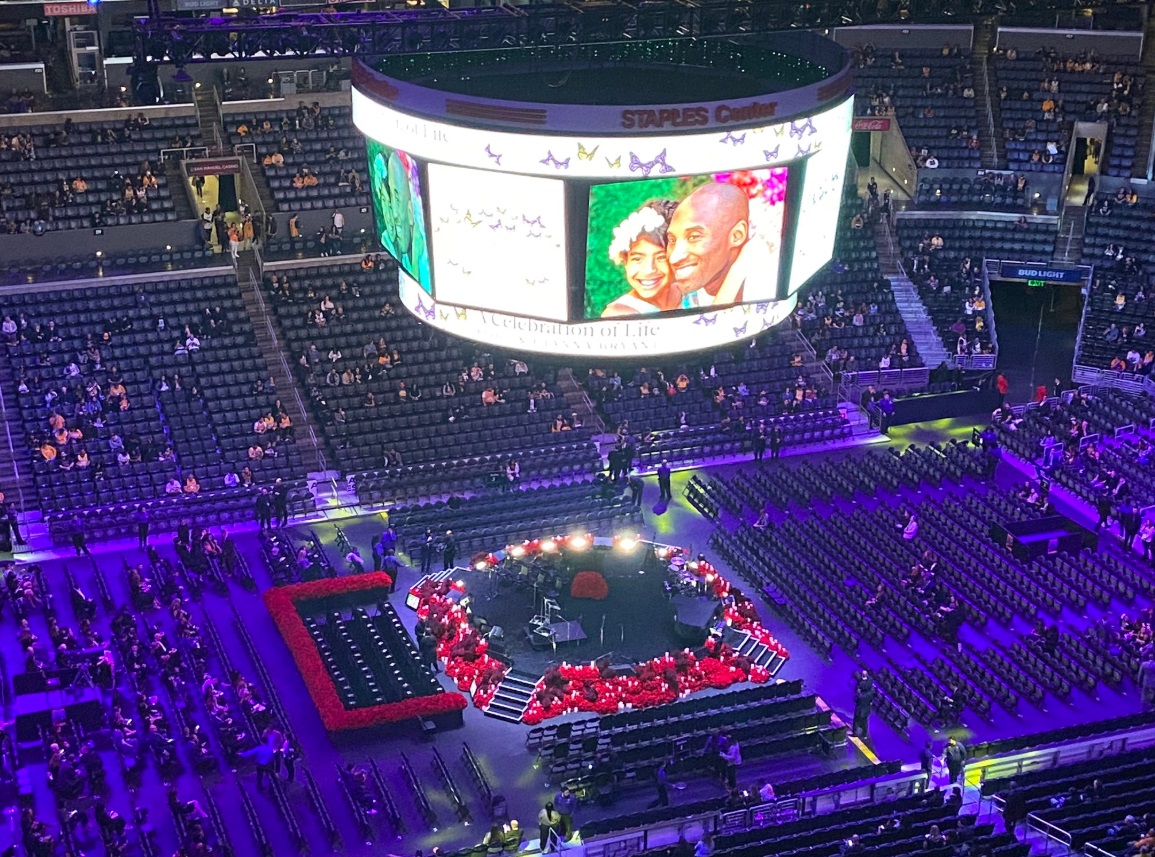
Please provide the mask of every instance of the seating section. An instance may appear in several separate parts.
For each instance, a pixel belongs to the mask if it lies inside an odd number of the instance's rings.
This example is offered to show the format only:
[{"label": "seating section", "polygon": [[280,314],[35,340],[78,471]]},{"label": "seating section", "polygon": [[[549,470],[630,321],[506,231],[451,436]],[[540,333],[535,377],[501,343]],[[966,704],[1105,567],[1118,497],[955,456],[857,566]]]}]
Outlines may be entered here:
[{"label": "seating section", "polygon": [[527,540],[580,530],[593,534],[612,534],[616,525],[629,526],[641,521],[641,513],[630,503],[628,494],[619,496],[616,491],[605,492],[588,483],[574,483],[557,486],[517,490],[495,497],[475,497],[453,502],[433,502],[390,509],[390,522],[396,527],[400,542],[410,557],[417,559],[426,530],[431,529],[436,534],[452,528],[459,549],[457,558],[463,562],[476,552],[488,552]]},{"label": "seating section", "polygon": [[[832,373],[877,370],[883,355],[889,356],[891,369],[914,368],[924,364],[911,339],[904,319],[896,304],[890,283],[879,271],[876,240],[873,229],[839,229],[832,262],[810,281],[795,317],[800,330],[820,359],[824,360]],[[856,210],[862,205],[856,196],[844,198],[843,213]]]},{"label": "seating section", "polygon": [[[351,477],[360,503],[370,505],[386,502],[406,503],[466,490],[505,490],[512,487],[507,468],[510,457],[502,455],[480,455],[447,461],[366,471]],[[558,480],[579,480],[592,476],[601,469],[602,461],[594,441],[587,440],[518,451],[514,457],[518,463],[520,484]]]},{"label": "seating section", "polygon": [[138,250],[130,253],[80,257],[61,256],[47,262],[39,258],[19,263],[14,261],[8,262],[5,268],[0,270],[0,285],[8,286],[63,281],[98,279],[144,273],[163,273],[226,265],[223,257],[204,247],[184,250],[158,248],[151,250]]},{"label": "seating section", "polygon": [[1082,850],[1089,845],[1095,846],[1097,854],[1122,855],[1140,853],[1140,841],[1149,835],[1151,813],[1155,808],[1155,784],[1149,776],[1155,750],[1147,748],[1088,761],[1056,766],[1007,778],[986,780],[982,786],[983,795],[996,797],[1009,821],[1026,817],[1032,826],[1043,827],[1037,820],[1070,837],[1070,848]]},{"label": "seating section", "polygon": [[1148,281],[1149,272],[1155,264],[1155,234],[1151,229],[1151,220],[1155,213],[1155,201],[1141,198],[1136,204],[1112,203],[1096,205],[1088,214],[1084,244],[1084,264],[1095,265],[1095,274],[1080,330],[1077,352],[1079,365],[1150,375],[1155,369],[1155,346],[1146,332],[1146,323],[1151,317],[1151,301],[1155,299]]},{"label": "seating section", "polygon": [[982,287],[982,266],[984,259],[1003,259],[1025,261],[1052,259],[1057,226],[1054,222],[1022,221],[1016,223],[1003,218],[968,217],[899,218],[897,224],[899,241],[902,248],[908,275],[915,284],[949,352],[956,354],[963,348],[967,354],[990,354],[993,348],[990,333],[993,315]]},{"label": "seating section", "polygon": [[[756,427],[752,424],[745,426],[732,422],[726,425],[709,426],[680,430],[652,432],[638,448],[638,460],[643,468],[654,469],[664,460],[673,466],[688,465],[705,459],[749,454],[753,450]],[[829,443],[851,437],[853,430],[845,411],[835,408],[827,408],[817,411],[762,418],[768,435],[776,427],[781,428],[783,448],[812,444]]]},{"label": "seating section", "polygon": [[[22,146],[0,149],[0,186],[6,193],[2,226],[9,232],[61,230],[170,221],[178,219],[160,160],[161,150],[176,144],[182,146],[190,142],[188,138],[198,134],[196,116],[156,118],[141,126],[133,120],[71,123],[66,133],[64,126],[32,125],[24,130]],[[145,161],[150,165],[146,178]]]},{"label": "seating section", "polygon": [[1110,126],[1100,171],[1109,176],[1129,177],[1132,170],[1139,131],[1139,111],[1144,83],[1143,69],[1139,61],[1087,55],[1065,56],[1050,48],[1035,55],[1008,59],[1005,55],[995,60],[992,85],[997,86],[1010,170],[1063,173],[1074,121],[1105,122]]},{"label": "seating section", "polygon": [[[254,395],[255,384],[268,376],[233,275],[11,295],[5,307],[23,325],[0,364],[5,390],[18,407],[39,504],[51,523],[65,525],[76,511],[88,510],[97,532],[128,526],[136,503],[149,500],[155,516],[179,516],[186,505],[220,505],[221,520],[249,516],[252,498],[244,488],[246,466],[254,484],[300,480],[305,471],[288,431],[257,436],[253,423],[264,414],[277,411],[275,391]],[[258,444],[265,454],[257,461],[248,450]],[[237,487],[226,485],[226,473],[238,476]]]},{"label": "seating section", "polygon": [[[524,363],[500,359],[429,329],[398,304],[396,267],[383,263],[377,270],[365,271],[355,265],[309,269],[300,276],[288,275],[265,281],[283,334],[282,344],[292,354],[304,395],[334,450],[339,469],[347,474],[383,468],[454,460],[479,455],[512,455],[524,449],[539,449],[550,440],[574,443],[588,439],[590,431],[565,420],[566,432],[550,433],[558,412],[553,409],[554,373],[532,374]],[[490,389],[501,401],[483,405],[483,394]],[[323,312],[319,307],[328,298],[334,308]]]},{"label": "seating section", "polygon": [[979,146],[979,119],[975,105],[969,51],[956,48],[944,50],[911,49],[892,53],[876,53],[870,45],[859,45],[852,48],[858,67],[856,73],[856,115],[892,116],[896,118],[915,161],[922,168],[932,156],[941,168],[978,169],[981,165]]},{"label": "seating section", "polygon": [[1040,461],[1045,447],[1054,447],[1059,454],[1048,470],[1057,482],[1093,504],[1106,497],[1115,509],[1128,502],[1142,509],[1155,504],[1155,464],[1152,460],[1151,447],[1155,434],[1151,428],[1155,417],[1155,401],[1145,396],[1131,396],[1106,387],[1089,394],[1077,394],[1062,402],[1050,400],[1042,406],[1027,409],[1021,419],[997,423],[1000,440],[1007,448],[1028,461]]},{"label": "seating section", "polygon": [[[822,653],[837,646],[853,654],[863,643],[880,650],[889,638],[903,643],[912,632],[938,643],[934,653],[918,654],[874,671],[879,690],[874,710],[900,731],[911,719],[937,729],[956,725],[967,710],[986,720],[993,704],[1014,712],[1021,706],[1042,706],[1047,699],[1072,700],[1073,691],[1095,696],[1099,683],[1115,688],[1134,675],[1130,664],[1089,628],[1065,624],[1064,633],[1046,631],[1045,625],[1024,636],[984,630],[990,622],[1010,631],[1018,622],[1085,613],[1088,602],[1105,608],[1115,598],[1130,601],[1154,587],[1131,562],[1100,554],[1057,554],[1025,564],[1009,557],[990,537],[992,524],[1034,518],[1041,514],[1039,500],[969,487],[987,471],[986,454],[957,442],[945,448],[891,450],[831,465],[802,465],[790,475],[745,471],[731,478],[714,478],[702,489],[716,507],[749,521],[767,508],[782,516],[782,523],[763,531],[745,526],[732,533],[716,530],[711,544],[749,582],[779,606],[784,617]],[[817,500],[893,494],[898,497],[925,483],[951,489],[943,496],[903,506],[904,501],[884,502],[873,509],[802,517],[802,510]],[[916,523],[910,538],[910,515]],[[964,624],[971,633],[958,636]],[[960,499],[960,484],[969,488]]]},{"label": "seating section", "polygon": [[[278,151],[283,158],[283,165],[264,164],[263,170],[268,184],[280,212],[319,210],[337,207],[369,206],[370,202],[368,171],[364,140],[352,122],[351,108],[341,107],[313,108],[302,103],[296,110],[266,110],[244,115],[229,115],[229,141],[233,144],[254,144],[259,159]],[[304,179],[311,174],[317,183],[294,185],[295,175]],[[355,171],[362,185],[361,189],[347,179],[350,170]],[[242,135],[238,130],[243,125],[248,132]],[[263,130],[267,121],[269,130]]]},{"label": "seating section", "polygon": [[938,207],[950,209],[985,210],[1016,210],[1029,208],[1032,200],[1029,182],[1021,175],[989,172],[979,177],[920,178],[914,202],[918,208],[931,209]]},{"label": "seating section", "polygon": [[549,739],[543,736],[537,749],[542,768],[547,771],[551,782],[564,782],[577,789],[594,787],[601,761],[611,754],[614,760],[613,771],[616,780],[650,784],[654,768],[669,759],[671,745],[686,748],[666,770],[672,775],[686,775],[712,767],[717,756],[708,745],[708,737],[723,732],[739,743],[744,761],[789,752],[803,752],[845,742],[846,726],[833,724],[830,710],[817,707],[815,694],[801,692],[801,680],[767,687],[731,692],[674,703],[652,711],[631,712],[608,725],[580,721],[561,724]]},{"label": "seating section", "polygon": [[303,621],[315,643],[344,706],[351,709],[398,702],[443,692],[429,666],[421,662],[417,648],[390,603],[377,604],[372,614],[364,607],[355,607],[349,615],[334,612],[322,617],[306,616]]}]

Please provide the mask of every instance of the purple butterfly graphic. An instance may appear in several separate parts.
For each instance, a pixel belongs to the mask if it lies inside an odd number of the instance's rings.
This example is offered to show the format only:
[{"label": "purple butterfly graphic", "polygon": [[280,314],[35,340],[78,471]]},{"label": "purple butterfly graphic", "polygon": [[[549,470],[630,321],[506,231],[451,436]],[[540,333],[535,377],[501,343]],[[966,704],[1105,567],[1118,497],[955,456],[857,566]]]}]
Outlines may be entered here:
[{"label": "purple butterfly graphic", "polygon": [[779,155],[780,144],[774,147],[774,149],[770,150],[764,150],[764,157],[767,162],[772,161],[777,159]]},{"label": "purple butterfly graphic", "polygon": [[728,131],[724,137],[719,140],[720,143],[724,144],[728,142],[735,146],[744,144],[747,135],[745,132],[740,135],[736,135]]},{"label": "purple butterfly graphic", "polygon": [[807,118],[801,125],[792,121],[790,128],[790,136],[797,139],[817,133],[811,118]]},{"label": "purple butterfly graphic", "polygon": [[544,228],[544,225],[542,221],[540,215],[531,220],[524,215],[522,215],[522,219],[525,224],[530,225],[536,225]]},{"label": "purple butterfly graphic", "polygon": [[426,307],[424,303],[423,298],[419,297],[417,302],[416,311],[425,317],[428,321],[432,321],[436,319],[436,309],[434,305]]},{"label": "purple butterfly graphic", "polygon": [[489,225],[490,229],[495,231],[500,228],[504,225],[500,218],[494,223]]},{"label": "purple butterfly graphic", "polygon": [[755,308],[757,313],[765,315],[767,311],[769,306],[768,303],[758,303]]},{"label": "purple butterfly graphic", "polygon": [[700,316],[694,323],[696,325],[702,325],[707,326],[715,324],[717,320],[717,315],[714,314]]},{"label": "purple butterfly graphic", "polygon": [[734,332],[736,338],[740,337],[746,334],[748,325],[748,322],[744,322],[740,327],[733,328]]},{"label": "purple butterfly graphic", "polygon": [[795,157],[800,157],[804,155],[810,154],[814,147],[813,143],[812,143],[804,147],[800,144],[798,144],[796,153]]},{"label": "purple butterfly graphic", "polygon": [[485,154],[491,159],[499,166],[501,165],[502,154],[494,153],[491,148],[491,146],[487,144],[485,148]]},{"label": "purple butterfly graphic", "polygon": [[568,156],[565,160],[558,160],[552,153],[552,151],[548,151],[546,157],[539,162],[545,165],[551,165],[558,169],[568,169],[571,160]]},{"label": "purple butterfly graphic", "polygon": [[655,168],[658,168],[660,173],[667,174],[675,171],[675,169],[667,163],[666,158],[667,149],[663,149],[655,158],[647,162],[641,161],[635,153],[631,152],[629,157],[631,158],[629,168],[631,172],[642,172],[643,176],[648,177]]}]

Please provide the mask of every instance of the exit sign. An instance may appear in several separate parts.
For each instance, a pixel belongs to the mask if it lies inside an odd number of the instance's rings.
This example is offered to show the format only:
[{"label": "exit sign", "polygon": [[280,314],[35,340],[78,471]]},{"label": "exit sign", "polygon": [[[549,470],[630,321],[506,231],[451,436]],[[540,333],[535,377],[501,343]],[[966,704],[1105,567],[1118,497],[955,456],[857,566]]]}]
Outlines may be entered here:
[{"label": "exit sign", "polygon": [[1028,287],[1037,288],[1044,287],[1046,284],[1046,280],[1038,279],[1028,279],[1026,282]]}]

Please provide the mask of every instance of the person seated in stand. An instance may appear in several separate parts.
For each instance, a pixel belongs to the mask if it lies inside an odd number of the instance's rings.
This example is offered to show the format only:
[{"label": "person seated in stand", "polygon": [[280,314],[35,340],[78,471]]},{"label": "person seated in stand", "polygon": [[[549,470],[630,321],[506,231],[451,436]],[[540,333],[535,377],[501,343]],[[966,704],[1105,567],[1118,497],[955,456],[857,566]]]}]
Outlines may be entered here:
[{"label": "person seated in stand", "polygon": [[767,529],[770,523],[770,517],[767,510],[763,509],[755,523],[753,525],[754,528],[760,531]]},{"label": "person seated in stand", "polygon": [[177,495],[183,493],[181,482],[175,475],[166,482],[165,489],[165,493],[169,495]]},{"label": "person seated in stand", "polygon": [[185,478],[183,490],[185,494],[197,494],[200,490],[200,486],[198,481],[193,473],[191,473]]}]

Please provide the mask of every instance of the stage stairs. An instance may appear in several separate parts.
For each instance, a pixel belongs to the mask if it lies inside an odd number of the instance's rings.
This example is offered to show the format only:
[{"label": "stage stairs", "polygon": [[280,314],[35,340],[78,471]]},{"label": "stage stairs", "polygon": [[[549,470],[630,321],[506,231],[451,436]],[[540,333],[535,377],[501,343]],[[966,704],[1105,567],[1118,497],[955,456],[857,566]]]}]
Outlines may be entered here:
[{"label": "stage stairs", "polygon": [[737,653],[746,656],[754,663],[767,669],[771,677],[775,676],[786,663],[787,658],[771,650],[765,645],[746,632],[727,627],[724,631],[722,636],[723,642],[727,644]]},{"label": "stage stairs", "polygon": [[485,710],[485,715],[509,722],[520,722],[523,715],[532,697],[540,677],[511,668],[499,685],[491,701]]}]

